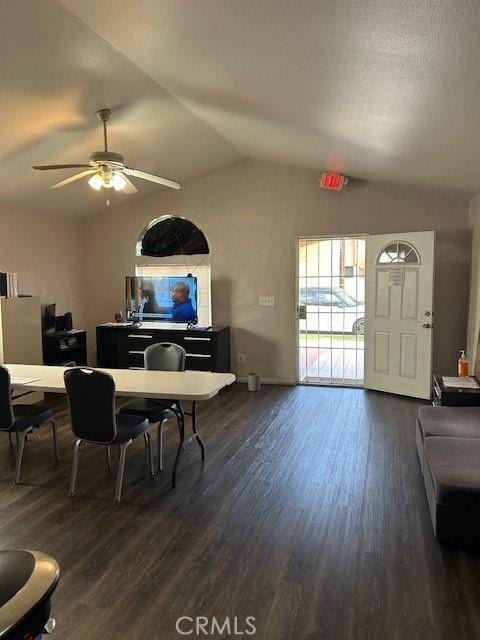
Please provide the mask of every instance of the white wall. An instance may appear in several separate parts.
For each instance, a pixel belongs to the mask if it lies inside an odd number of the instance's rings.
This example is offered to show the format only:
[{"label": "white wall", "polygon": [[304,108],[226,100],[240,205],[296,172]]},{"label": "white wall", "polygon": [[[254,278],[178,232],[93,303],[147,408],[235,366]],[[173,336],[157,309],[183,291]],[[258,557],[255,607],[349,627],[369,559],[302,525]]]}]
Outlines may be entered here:
[{"label": "white wall", "polygon": [[69,310],[73,313],[74,325],[79,328],[84,327],[87,319],[84,283],[84,224],[80,221],[68,218],[3,211],[0,208],[0,271],[18,272],[19,293],[40,296],[42,303],[57,302],[57,316]]},{"label": "white wall", "polygon": [[[434,369],[449,374],[455,371],[458,348],[465,346],[466,334],[470,261],[470,237],[468,203],[465,199],[411,189],[354,181],[341,193],[326,192],[318,187],[316,172],[256,161],[247,161],[185,185],[180,191],[165,191],[130,205],[125,194],[125,205],[97,215],[86,222],[86,260],[90,341],[92,346],[95,325],[112,319],[114,311],[124,307],[124,277],[133,273],[135,243],[139,233],[151,219],[167,213],[185,216],[201,227],[209,239],[211,248],[213,315],[214,324],[231,324],[233,353],[243,352],[247,363],[233,366],[240,375],[257,370],[270,380],[294,381],[296,376],[295,320],[295,238],[301,235],[323,235],[433,230],[437,231],[435,283]],[[276,307],[258,307],[258,295],[275,295]]]},{"label": "white wall", "polygon": [[475,360],[480,329],[480,195],[478,195],[470,201],[469,217],[472,234],[471,263],[470,296],[468,322],[467,353],[471,373],[475,373]]}]

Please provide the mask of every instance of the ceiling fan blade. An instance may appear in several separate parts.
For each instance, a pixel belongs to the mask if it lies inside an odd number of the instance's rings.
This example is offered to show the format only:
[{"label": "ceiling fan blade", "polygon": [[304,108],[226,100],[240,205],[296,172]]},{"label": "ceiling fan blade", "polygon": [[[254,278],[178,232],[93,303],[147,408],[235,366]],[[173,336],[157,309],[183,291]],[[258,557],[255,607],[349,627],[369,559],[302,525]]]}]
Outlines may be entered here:
[{"label": "ceiling fan blade", "polygon": [[97,169],[91,169],[84,171],[69,177],[51,186],[50,188],[55,189],[64,186],[82,178],[97,173]]},{"label": "ceiling fan blade", "polygon": [[74,168],[89,167],[92,165],[88,164],[63,164],[61,165],[52,165],[34,166],[31,168],[38,170],[50,170],[55,169]]},{"label": "ceiling fan blade", "polygon": [[179,183],[172,180],[142,171],[135,169],[124,167],[123,171],[128,175],[149,181],[164,185],[165,186],[176,189],[180,189],[182,187]]},{"label": "ceiling fan blade", "polygon": [[121,190],[125,193],[128,194],[132,194],[137,192],[138,190],[136,187],[127,176],[123,172],[122,176],[126,183],[126,186]]}]

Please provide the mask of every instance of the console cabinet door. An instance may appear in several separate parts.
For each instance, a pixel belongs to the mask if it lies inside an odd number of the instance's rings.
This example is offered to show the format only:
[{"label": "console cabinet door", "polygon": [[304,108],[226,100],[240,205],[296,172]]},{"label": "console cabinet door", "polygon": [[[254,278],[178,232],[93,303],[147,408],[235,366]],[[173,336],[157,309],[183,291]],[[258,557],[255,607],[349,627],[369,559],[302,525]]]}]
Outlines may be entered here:
[{"label": "console cabinet door", "polygon": [[97,364],[99,367],[112,368],[128,368],[128,359],[127,336],[126,332],[116,329],[106,330],[100,328],[97,332]]}]

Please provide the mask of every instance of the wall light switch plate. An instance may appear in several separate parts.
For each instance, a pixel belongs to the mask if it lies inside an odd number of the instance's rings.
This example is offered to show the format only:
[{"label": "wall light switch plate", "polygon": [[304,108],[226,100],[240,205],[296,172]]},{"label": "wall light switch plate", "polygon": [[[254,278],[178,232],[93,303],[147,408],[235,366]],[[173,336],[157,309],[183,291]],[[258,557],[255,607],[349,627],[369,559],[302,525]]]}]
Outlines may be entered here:
[{"label": "wall light switch plate", "polygon": [[275,297],[273,296],[260,296],[259,299],[259,305],[262,306],[274,306],[275,304]]}]

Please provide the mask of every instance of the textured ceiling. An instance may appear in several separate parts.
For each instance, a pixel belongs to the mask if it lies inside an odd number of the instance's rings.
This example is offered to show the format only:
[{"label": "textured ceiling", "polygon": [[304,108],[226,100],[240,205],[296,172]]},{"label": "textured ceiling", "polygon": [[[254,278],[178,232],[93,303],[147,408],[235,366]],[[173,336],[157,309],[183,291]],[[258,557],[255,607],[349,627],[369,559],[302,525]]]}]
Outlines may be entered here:
[{"label": "textured ceiling", "polygon": [[99,33],[247,156],[289,162],[311,168],[336,168],[362,178],[469,192],[480,192],[480,3],[467,0],[314,0],[140,0],[65,0],[65,4]]},{"label": "textured ceiling", "polygon": [[[0,145],[0,207],[77,214],[93,212],[104,208],[103,197],[79,183],[51,193],[47,186],[69,172],[35,173],[29,167],[36,163],[86,161],[90,152],[101,147],[101,132],[93,111],[106,105],[115,109],[110,135],[112,149],[124,154],[129,165],[185,181],[250,157],[285,162],[318,170],[336,169],[359,178],[420,186],[468,195],[480,192],[480,3],[467,0],[140,0],[14,0],[0,0],[0,120],[3,124]],[[117,195],[115,201],[133,200],[160,188],[137,182],[141,190],[136,196]]]}]

